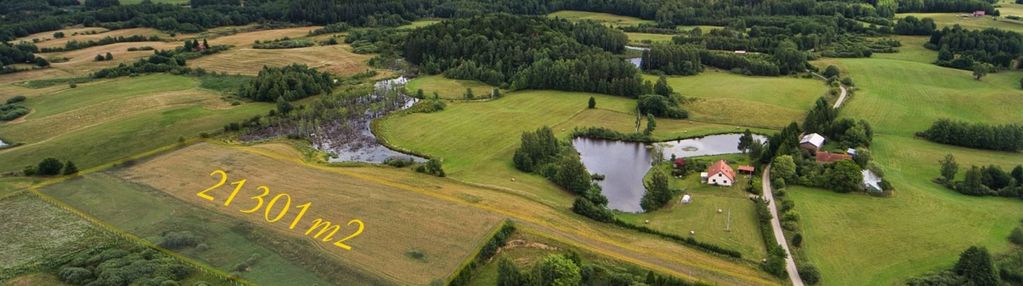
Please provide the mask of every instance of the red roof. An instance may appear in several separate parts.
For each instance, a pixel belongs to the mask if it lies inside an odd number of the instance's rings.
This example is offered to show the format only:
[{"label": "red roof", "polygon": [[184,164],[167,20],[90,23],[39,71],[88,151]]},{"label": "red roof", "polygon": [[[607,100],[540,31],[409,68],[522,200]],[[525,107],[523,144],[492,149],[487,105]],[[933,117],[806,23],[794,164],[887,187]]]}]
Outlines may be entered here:
[{"label": "red roof", "polygon": [[753,173],[755,170],[754,166],[742,165],[738,167],[738,169],[740,172],[744,172]]},{"label": "red roof", "polygon": [[685,165],[686,162],[684,158],[676,158],[674,162],[674,165],[679,166]]},{"label": "red roof", "polygon": [[707,172],[709,176],[714,176],[719,173],[723,173],[727,178],[734,181],[735,177],[735,173],[733,169],[723,160],[719,160],[713,164],[709,167]]},{"label": "red roof", "polygon": [[832,153],[823,151],[816,153],[816,161],[820,163],[831,163],[836,162],[842,160],[851,160],[852,158],[850,155],[846,154]]}]

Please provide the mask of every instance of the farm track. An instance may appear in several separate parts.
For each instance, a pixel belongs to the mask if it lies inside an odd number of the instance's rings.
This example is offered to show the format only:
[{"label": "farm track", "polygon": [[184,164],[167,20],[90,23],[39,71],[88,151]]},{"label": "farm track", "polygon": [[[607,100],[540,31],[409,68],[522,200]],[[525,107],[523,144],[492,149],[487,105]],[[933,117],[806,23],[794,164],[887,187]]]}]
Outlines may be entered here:
[{"label": "farm track", "polygon": [[792,255],[782,229],[772,189],[770,177],[770,163],[764,169],[762,178],[763,186],[763,193],[769,204],[769,209],[772,216],[771,222],[773,233],[778,244],[782,246],[785,251],[786,257],[786,268],[790,280],[794,286],[803,286],[804,284],[798,273],[798,269],[795,263],[794,257]]}]

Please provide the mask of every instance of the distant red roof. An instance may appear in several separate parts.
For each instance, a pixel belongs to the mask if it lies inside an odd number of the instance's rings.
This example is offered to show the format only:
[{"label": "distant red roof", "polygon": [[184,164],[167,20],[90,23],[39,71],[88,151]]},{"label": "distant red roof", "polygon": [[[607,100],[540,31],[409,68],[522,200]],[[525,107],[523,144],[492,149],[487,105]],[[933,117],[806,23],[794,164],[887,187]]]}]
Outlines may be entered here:
[{"label": "distant red roof", "polygon": [[755,170],[754,166],[742,165],[738,167],[738,171],[740,172],[753,173]]},{"label": "distant red roof", "polygon": [[831,163],[836,162],[842,160],[851,160],[852,158],[850,155],[846,154],[832,153],[823,151],[816,153],[816,161],[820,163]]},{"label": "distant red roof", "polygon": [[735,177],[735,173],[733,169],[728,165],[726,161],[720,160],[713,164],[709,167],[707,172],[709,176],[714,176],[719,173],[723,174],[730,180],[734,181]]},{"label": "distant red roof", "polygon": [[674,164],[676,167],[685,165],[686,163],[685,159],[683,158],[676,158],[674,162]]}]

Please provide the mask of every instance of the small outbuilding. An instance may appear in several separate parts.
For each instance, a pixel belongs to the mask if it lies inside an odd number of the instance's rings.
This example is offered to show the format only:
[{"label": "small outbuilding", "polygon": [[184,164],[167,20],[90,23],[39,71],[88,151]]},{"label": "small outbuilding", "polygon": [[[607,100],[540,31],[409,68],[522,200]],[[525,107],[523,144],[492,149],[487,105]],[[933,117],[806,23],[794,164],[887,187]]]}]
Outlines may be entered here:
[{"label": "small outbuilding", "polygon": [[811,133],[813,134],[808,134],[803,136],[800,141],[800,148],[813,152],[817,152],[824,144],[826,140],[822,135],[815,133]]},{"label": "small outbuilding", "polygon": [[687,204],[691,203],[692,199],[693,198],[689,195],[687,194],[683,196],[681,201],[683,204]]},{"label": "small outbuilding", "polygon": [[976,11],[975,10],[972,14],[972,16],[977,17],[981,17],[986,16],[986,11],[980,10]]},{"label": "small outbuilding", "polygon": [[735,173],[733,169],[723,160],[719,160],[710,166],[707,171],[707,184],[713,185],[726,186],[732,186],[735,180]]},{"label": "small outbuilding", "polygon": [[739,173],[746,174],[752,174],[755,172],[755,168],[752,166],[746,165],[742,165],[738,167],[738,169]]},{"label": "small outbuilding", "polygon": [[686,162],[687,161],[683,158],[676,158],[673,163],[674,167],[674,168],[679,169],[685,166]]}]

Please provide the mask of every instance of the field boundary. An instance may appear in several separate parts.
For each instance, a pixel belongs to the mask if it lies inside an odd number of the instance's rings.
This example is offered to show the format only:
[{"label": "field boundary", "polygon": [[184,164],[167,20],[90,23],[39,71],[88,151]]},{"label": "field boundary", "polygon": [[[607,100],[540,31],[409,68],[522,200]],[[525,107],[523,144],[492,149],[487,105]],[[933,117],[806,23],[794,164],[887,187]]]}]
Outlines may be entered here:
[{"label": "field boundary", "polygon": [[[487,235],[482,244],[465,259],[460,265],[454,273],[450,274],[446,285],[464,285],[471,281],[475,270],[480,266],[480,259],[490,259],[495,255],[497,250],[504,245],[509,235],[517,230],[515,224],[507,219],[498,225]],[[487,254],[483,253],[486,248],[496,242],[498,245]],[[485,255],[489,257],[480,256]]]}]

